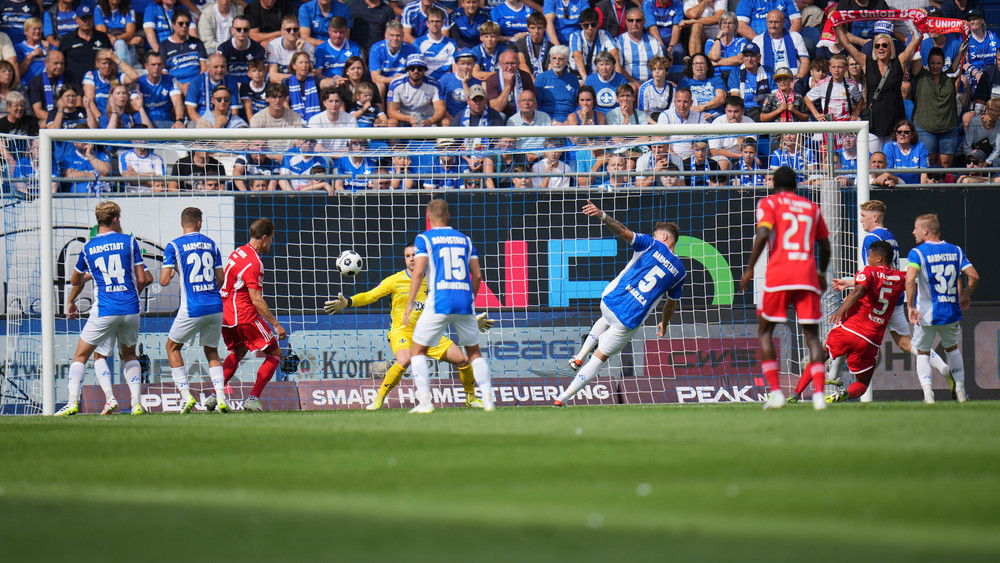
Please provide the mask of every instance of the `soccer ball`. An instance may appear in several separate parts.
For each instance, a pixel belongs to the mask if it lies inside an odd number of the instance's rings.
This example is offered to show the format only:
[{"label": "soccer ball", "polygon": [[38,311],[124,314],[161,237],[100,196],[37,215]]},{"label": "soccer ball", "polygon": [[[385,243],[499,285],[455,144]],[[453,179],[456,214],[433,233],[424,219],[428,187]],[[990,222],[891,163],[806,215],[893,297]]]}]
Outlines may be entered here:
[{"label": "soccer ball", "polygon": [[363,267],[363,261],[361,256],[352,250],[344,250],[339,256],[336,261],[336,265],[339,269],[341,274],[347,277],[353,277],[362,271]]}]

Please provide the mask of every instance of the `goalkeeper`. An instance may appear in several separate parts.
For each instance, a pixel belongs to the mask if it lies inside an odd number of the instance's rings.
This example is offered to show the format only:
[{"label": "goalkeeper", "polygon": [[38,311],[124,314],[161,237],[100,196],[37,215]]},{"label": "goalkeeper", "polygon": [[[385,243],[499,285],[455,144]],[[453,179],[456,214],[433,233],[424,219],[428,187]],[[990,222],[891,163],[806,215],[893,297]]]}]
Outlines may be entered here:
[{"label": "goalkeeper", "polygon": [[[408,299],[412,273],[415,265],[416,248],[410,243],[402,249],[406,269],[384,279],[375,289],[349,297],[339,293],[337,298],[326,302],[323,310],[331,315],[351,306],[364,306],[375,302],[387,295],[391,295],[391,325],[387,336],[396,361],[386,372],[377,392],[374,402],[365,407],[368,411],[381,409],[387,395],[399,382],[410,363],[410,348],[412,343],[413,329],[422,311],[427,291],[426,281],[421,284],[419,293],[416,298],[414,310],[407,325],[403,324],[402,317]],[[466,394],[466,407],[484,408],[482,401],[475,396],[475,381],[471,364],[465,353],[447,337],[442,337],[439,343],[428,350],[427,355],[436,359],[445,361],[456,366]],[[477,317],[480,330],[484,332],[493,327],[494,321],[486,317],[486,312]]]}]

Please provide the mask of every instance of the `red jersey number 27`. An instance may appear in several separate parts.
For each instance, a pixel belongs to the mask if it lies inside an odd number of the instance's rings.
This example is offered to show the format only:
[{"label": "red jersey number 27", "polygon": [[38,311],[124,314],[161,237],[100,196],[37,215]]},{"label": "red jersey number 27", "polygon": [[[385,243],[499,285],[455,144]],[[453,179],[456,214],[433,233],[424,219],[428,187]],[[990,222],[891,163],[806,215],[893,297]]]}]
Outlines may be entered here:
[{"label": "red jersey number 27", "polygon": [[806,214],[795,214],[786,212],[782,214],[782,219],[787,226],[782,237],[782,247],[786,252],[789,260],[808,260],[812,258],[812,249],[811,244],[813,239],[814,217]]}]

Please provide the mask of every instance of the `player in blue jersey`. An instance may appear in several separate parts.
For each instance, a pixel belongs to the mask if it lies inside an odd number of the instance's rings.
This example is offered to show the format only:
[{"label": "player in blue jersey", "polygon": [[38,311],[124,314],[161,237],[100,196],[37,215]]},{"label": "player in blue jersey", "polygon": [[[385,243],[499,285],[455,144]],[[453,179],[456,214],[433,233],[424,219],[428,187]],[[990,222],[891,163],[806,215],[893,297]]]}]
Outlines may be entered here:
[{"label": "player in blue jersey", "polygon": [[[590,217],[599,217],[613,234],[630,244],[635,253],[626,266],[603,292],[600,305],[603,316],[596,321],[582,349],[569,362],[570,367],[578,372],[572,383],[554,402],[552,406],[561,407],[587,384],[593,380],[611,357],[619,353],[639,330],[645,320],[666,295],[661,321],[657,325],[657,337],[666,335],[666,327],[674,313],[677,302],[681,297],[686,271],[680,260],[673,251],[679,237],[679,228],[674,222],[656,222],[652,236],[633,232],[588,201],[582,212]],[[584,364],[583,360],[593,350],[593,357]]]},{"label": "player in blue jersey", "polygon": [[[55,416],[67,416],[79,413],[79,400],[87,362],[96,348],[110,338],[117,338],[120,345],[120,356],[124,366],[124,377],[130,389],[132,401],[132,414],[142,414],[140,395],[141,370],[135,351],[139,328],[139,298],[136,281],[144,279],[142,257],[137,241],[130,235],[121,234],[121,208],[113,201],[103,201],[96,206],[95,213],[99,232],[83,247],[70,281],[73,286],[84,285],[86,273],[91,273],[94,281],[93,309],[81,333],[68,376],[69,401]],[[71,316],[77,313],[75,304],[71,302],[67,304],[67,313]]]},{"label": "player in blue jersey", "polygon": [[479,290],[482,279],[478,256],[470,238],[447,225],[450,218],[447,202],[441,199],[429,201],[426,214],[430,229],[416,237],[416,256],[407,303],[402,317],[404,326],[408,325],[425,273],[427,278],[427,292],[423,310],[414,328],[411,351],[411,365],[416,387],[417,406],[410,413],[432,413],[434,409],[430,391],[429,368],[426,355],[430,347],[438,343],[449,325],[453,327],[459,345],[464,347],[473,369],[473,375],[482,395],[483,409],[488,412],[494,410],[494,399],[489,366],[479,347],[479,327],[474,308],[475,297]]},{"label": "player in blue jersey", "polygon": [[[909,252],[906,279],[906,296],[910,321],[916,325],[914,332],[914,345],[917,349],[917,373],[926,404],[934,403],[934,395],[932,387],[930,353],[936,337],[940,336],[951,372],[950,383],[952,398],[961,403],[967,400],[964,382],[964,362],[959,348],[961,312],[969,307],[972,295],[979,283],[979,275],[960,247],[941,240],[940,224],[936,214],[925,214],[916,218],[913,233],[917,246]],[[968,283],[963,284],[961,278],[964,272]]]},{"label": "player in blue jersey", "polygon": [[[888,264],[894,269],[900,269],[904,266],[898,243],[894,236],[883,224],[887,207],[882,201],[870,200],[860,206],[860,221],[862,229],[866,232],[861,245],[861,265],[867,264],[869,249],[874,242],[881,241],[888,242],[892,247],[895,255],[901,264]],[[912,346],[910,321],[906,318],[905,307],[902,306],[905,298],[901,297],[891,317],[888,332],[900,350],[917,356],[916,347]],[[950,379],[948,364],[932,349],[930,356],[932,368],[942,374],[946,379]],[[836,358],[831,366],[828,381],[833,384],[842,385],[843,381],[839,376],[843,358]],[[832,280],[832,288],[837,291],[853,288],[855,284],[853,276]],[[868,385],[868,389],[861,397],[861,402],[872,402],[872,386]],[[793,395],[788,398],[791,403],[797,398]]]},{"label": "player in blue jersey", "polygon": [[222,363],[218,350],[218,345],[221,334],[223,305],[219,290],[222,284],[224,271],[220,251],[213,240],[200,232],[202,225],[202,211],[194,206],[183,209],[181,216],[182,235],[166,245],[160,277],[160,286],[167,287],[176,271],[180,276],[182,287],[180,306],[171,327],[165,346],[170,364],[172,378],[183,399],[182,413],[189,413],[197,401],[190,392],[187,373],[181,351],[184,345],[198,336],[209,364],[209,374],[215,390],[216,405],[220,412],[230,412],[225,399],[225,387]]}]

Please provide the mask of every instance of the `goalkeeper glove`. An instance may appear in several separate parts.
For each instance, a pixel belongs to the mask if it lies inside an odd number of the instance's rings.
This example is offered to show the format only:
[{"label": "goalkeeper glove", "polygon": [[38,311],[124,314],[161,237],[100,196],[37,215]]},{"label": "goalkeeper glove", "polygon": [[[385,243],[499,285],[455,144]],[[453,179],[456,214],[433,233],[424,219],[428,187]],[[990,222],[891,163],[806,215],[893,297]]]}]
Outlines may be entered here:
[{"label": "goalkeeper glove", "polygon": [[338,293],[337,298],[325,302],[324,306],[324,310],[327,314],[332,315],[348,307],[351,301],[350,298],[346,298],[342,293]]},{"label": "goalkeeper glove", "polygon": [[484,333],[493,328],[495,321],[487,317],[487,313],[486,312],[479,314],[476,318],[478,323],[478,327],[480,331]]}]

